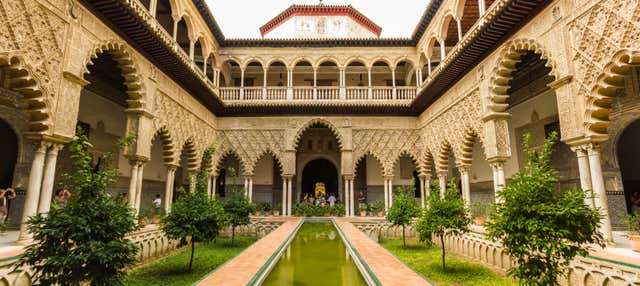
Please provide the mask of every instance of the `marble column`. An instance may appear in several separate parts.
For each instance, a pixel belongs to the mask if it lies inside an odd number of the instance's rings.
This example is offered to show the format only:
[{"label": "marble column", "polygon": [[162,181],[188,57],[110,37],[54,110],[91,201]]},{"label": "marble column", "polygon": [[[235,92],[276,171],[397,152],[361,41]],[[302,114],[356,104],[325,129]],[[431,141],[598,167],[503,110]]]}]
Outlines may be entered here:
[{"label": "marble column", "polygon": [[165,212],[169,213],[168,212],[172,209],[171,208],[173,197],[173,192],[174,186],[175,172],[177,168],[177,167],[172,165],[168,165],[167,168],[167,173],[166,177],[164,203]]},{"label": "marble column", "polygon": [[210,197],[215,200],[216,199],[217,185],[217,175],[213,174],[211,179],[212,181],[212,185],[211,190]]},{"label": "marble column", "polygon": [[394,193],[393,186],[393,178],[389,178],[388,180],[389,188],[388,186],[389,192],[389,206],[390,208],[393,204],[393,197]]},{"label": "marble column", "polygon": [[441,197],[444,197],[445,191],[446,193],[447,177],[448,171],[441,171],[437,173],[438,177],[438,181],[440,190]]},{"label": "marble column", "polygon": [[[351,179],[350,177],[349,184],[350,198],[351,201],[354,201],[354,181],[353,176]],[[352,205],[352,213],[354,212],[354,208]]]},{"label": "marble column", "polygon": [[461,186],[462,198],[464,202],[466,207],[469,207],[471,203],[470,192],[470,187],[469,174],[471,167],[472,166],[463,165],[465,166],[458,166],[458,169],[460,173],[461,177]]},{"label": "marble column", "polygon": [[420,205],[423,209],[425,205],[425,181],[426,177],[425,175],[421,175],[419,176],[420,200]]},{"label": "marble column", "polygon": [[387,212],[389,207],[389,196],[388,183],[386,177],[384,180],[384,198],[385,212]]},{"label": "marble column", "polygon": [[31,239],[31,236],[27,228],[27,221],[30,216],[36,215],[40,196],[42,178],[46,152],[47,150],[47,145],[43,142],[38,142],[37,145],[32,162],[29,177],[29,184],[27,189],[24,207],[20,228],[20,232],[17,243],[22,244]]},{"label": "marble column", "polygon": [[136,199],[135,204],[136,208],[136,212],[139,213],[141,205],[142,193],[143,174],[144,166],[145,162],[140,162],[139,164],[138,171],[136,187]]},{"label": "marble column", "polygon": [[580,177],[581,188],[585,194],[585,204],[591,207],[595,207],[594,197],[593,190],[591,182],[591,176],[590,172],[589,160],[587,152],[584,148],[573,148],[573,151],[576,152]]},{"label": "marble column", "polygon": [[344,192],[343,190],[344,196],[345,207],[346,213],[345,211],[345,216],[352,216],[351,209],[352,201],[351,203],[350,198],[349,185],[347,180],[345,176],[344,183]]},{"label": "marble column", "polygon": [[591,176],[591,181],[594,194],[595,205],[600,211],[602,216],[601,223],[601,231],[605,240],[609,243],[613,243],[612,227],[608,209],[608,200],[601,167],[601,162],[599,146],[592,145],[588,147],[587,152]]},{"label": "marble column", "polygon": [[492,169],[494,181],[495,200],[498,204],[500,201],[499,194],[501,190],[505,187],[506,183],[504,172],[504,161],[494,161],[489,163]]},{"label": "marble column", "polygon": [[247,198],[249,195],[249,177],[245,177],[244,180],[244,194]]},{"label": "marble column", "polygon": [[282,188],[282,203],[281,201],[282,209],[282,215],[285,216],[290,215],[286,212],[287,208],[287,178],[285,177],[282,178],[283,183]]},{"label": "marble column", "polygon": [[249,177],[248,180],[249,180],[248,191],[248,196],[249,202],[252,202],[253,194],[253,181],[252,177]]},{"label": "marble column", "polygon": [[287,190],[288,194],[287,203],[287,212],[290,216],[291,215],[292,209],[292,197],[293,199],[292,192],[292,177],[289,177],[287,181]]},{"label": "marble column", "polygon": [[41,193],[39,200],[38,213],[47,213],[49,212],[52,199],[56,167],[57,157],[59,151],[64,146],[60,144],[51,144],[46,154],[46,158],[44,168],[44,172]]},{"label": "marble column", "polygon": [[128,200],[130,207],[134,208],[135,210],[136,204],[136,198],[137,184],[138,180],[137,177],[139,173],[138,170],[139,166],[138,161],[132,160],[130,162],[131,167],[130,180],[130,181],[128,193]]}]

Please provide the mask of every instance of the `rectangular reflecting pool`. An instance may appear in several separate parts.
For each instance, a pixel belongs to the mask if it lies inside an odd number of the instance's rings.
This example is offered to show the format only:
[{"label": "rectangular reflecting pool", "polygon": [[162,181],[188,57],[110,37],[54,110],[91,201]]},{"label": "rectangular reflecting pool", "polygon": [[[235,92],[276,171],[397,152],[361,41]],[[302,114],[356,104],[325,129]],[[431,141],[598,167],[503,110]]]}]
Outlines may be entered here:
[{"label": "rectangular reflecting pool", "polygon": [[266,286],[297,285],[303,285],[307,286],[318,285],[367,285],[367,284],[349,255],[340,235],[331,221],[324,222],[304,222],[291,242],[275,266],[262,284]]}]

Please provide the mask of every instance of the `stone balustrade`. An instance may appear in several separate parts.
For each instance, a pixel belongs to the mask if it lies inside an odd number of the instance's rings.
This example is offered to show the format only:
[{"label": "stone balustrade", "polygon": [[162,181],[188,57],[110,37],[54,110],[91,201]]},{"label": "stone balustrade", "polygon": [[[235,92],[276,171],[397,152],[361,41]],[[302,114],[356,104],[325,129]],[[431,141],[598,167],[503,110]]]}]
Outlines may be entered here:
[{"label": "stone balustrade", "polygon": [[[561,285],[572,286],[640,286],[640,266],[627,264],[590,256],[586,257],[578,256],[570,263],[566,277],[560,280]],[[447,236],[444,241],[447,251],[461,257],[484,265],[504,275],[515,263],[510,256],[506,254],[503,248],[499,243],[487,240],[482,233],[471,232],[460,236]],[[402,229],[385,222],[353,222],[355,226],[376,241],[381,238],[396,238],[401,237]],[[406,232],[407,237],[416,237],[415,230],[411,227],[407,227]]]},{"label": "stone balustrade", "polygon": [[336,86],[324,87],[326,86],[312,87],[307,86],[301,87],[270,87],[219,87],[219,94],[222,101],[235,103],[240,102],[271,101],[289,101],[293,102],[302,101],[336,101],[340,100],[347,101],[403,101],[410,102],[416,97],[417,91],[416,87],[407,86],[389,87],[385,86],[363,87],[349,87],[341,88]]},{"label": "stone balustrade", "polygon": [[[137,255],[138,264],[142,264],[154,259],[164,256],[180,248],[178,240],[168,239],[160,229],[153,226],[138,232],[127,235],[138,247],[139,251]],[[0,259],[0,285],[5,286],[28,286],[32,285],[32,279],[33,273],[30,268],[14,268],[20,255]]]}]

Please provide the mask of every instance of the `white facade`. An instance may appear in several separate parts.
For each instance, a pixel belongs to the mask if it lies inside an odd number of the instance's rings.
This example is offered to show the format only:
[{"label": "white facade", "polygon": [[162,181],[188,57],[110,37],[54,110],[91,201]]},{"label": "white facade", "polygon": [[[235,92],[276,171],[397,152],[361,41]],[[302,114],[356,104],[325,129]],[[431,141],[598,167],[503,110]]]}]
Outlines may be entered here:
[{"label": "white facade", "polygon": [[377,38],[378,36],[366,27],[354,20],[348,16],[308,16],[301,15],[294,16],[286,20],[272,30],[265,33],[263,37],[269,39],[279,38],[283,39],[302,38],[300,39],[313,38]]}]

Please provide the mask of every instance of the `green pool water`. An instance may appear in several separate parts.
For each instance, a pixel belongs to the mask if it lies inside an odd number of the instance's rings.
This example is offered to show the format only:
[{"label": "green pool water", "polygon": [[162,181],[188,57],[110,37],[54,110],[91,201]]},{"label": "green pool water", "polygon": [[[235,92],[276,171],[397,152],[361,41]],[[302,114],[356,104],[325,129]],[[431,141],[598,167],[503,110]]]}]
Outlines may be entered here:
[{"label": "green pool water", "polygon": [[297,285],[303,286],[320,285],[367,285],[346,249],[338,232],[331,222],[304,222],[291,243],[262,285],[266,286]]}]

